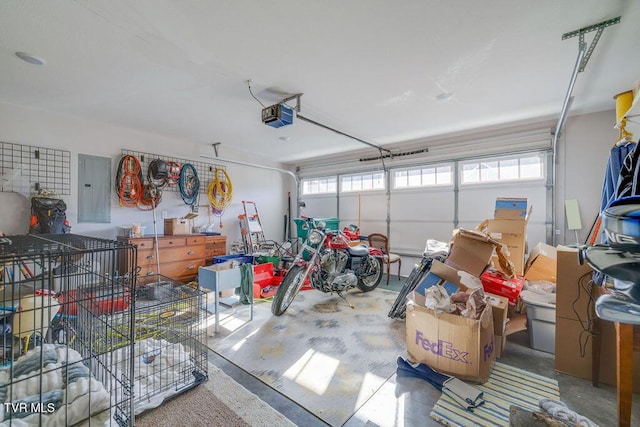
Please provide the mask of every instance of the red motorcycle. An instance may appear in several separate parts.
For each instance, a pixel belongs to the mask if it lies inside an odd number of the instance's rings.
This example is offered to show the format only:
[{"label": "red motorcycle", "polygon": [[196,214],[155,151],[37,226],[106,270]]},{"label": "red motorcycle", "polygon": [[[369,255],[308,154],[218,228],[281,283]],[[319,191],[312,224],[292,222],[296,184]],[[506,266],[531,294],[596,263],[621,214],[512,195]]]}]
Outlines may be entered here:
[{"label": "red motorcycle", "polygon": [[305,218],[303,229],[308,231],[306,238],[277,291],[272,304],[272,313],[277,316],[282,315],[288,308],[303,285],[309,285],[316,289],[326,293],[336,293],[353,307],[342,293],[357,286],[362,292],[369,292],[376,288],[381,281],[383,269],[383,254],[379,249],[369,247],[363,244],[355,246],[348,245],[351,239],[341,231],[335,230],[326,230],[324,221],[316,221],[312,218]]}]

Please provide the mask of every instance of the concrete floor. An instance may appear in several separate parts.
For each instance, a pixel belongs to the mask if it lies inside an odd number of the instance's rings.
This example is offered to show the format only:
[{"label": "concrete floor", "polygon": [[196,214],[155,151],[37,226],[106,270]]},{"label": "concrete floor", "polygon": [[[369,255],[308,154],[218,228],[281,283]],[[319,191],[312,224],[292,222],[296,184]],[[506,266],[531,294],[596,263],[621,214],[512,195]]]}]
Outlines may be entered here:
[{"label": "concrete floor", "polygon": [[[571,409],[603,427],[617,425],[616,389],[610,386],[602,385],[598,388],[593,387],[591,382],[556,372],[554,366],[554,355],[531,349],[527,330],[512,334],[508,338],[501,362],[558,380],[560,391],[560,399]],[[429,417],[430,411],[440,396],[440,392],[423,380],[412,378],[397,378],[394,373],[382,386],[344,425],[344,427],[429,426],[436,426],[440,425]],[[210,361],[249,390],[283,414],[297,425],[308,427],[329,425],[288,398],[214,352],[210,352]],[[633,394],[632,425],[640,426],[640,395]]]}]

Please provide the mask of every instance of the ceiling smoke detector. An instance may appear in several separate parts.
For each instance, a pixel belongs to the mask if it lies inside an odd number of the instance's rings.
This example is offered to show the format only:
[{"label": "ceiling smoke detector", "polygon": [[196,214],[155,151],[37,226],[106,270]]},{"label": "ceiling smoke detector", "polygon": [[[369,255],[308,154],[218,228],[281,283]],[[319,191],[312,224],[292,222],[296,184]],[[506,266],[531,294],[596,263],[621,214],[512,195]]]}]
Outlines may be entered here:
[{"label": "ceiling smoke detector", "polygon": [[453,93],[449,92],[443,92],[437,95],[436,95],[435,99],[439,101],[447,101],[452,99],[453,97]]}]

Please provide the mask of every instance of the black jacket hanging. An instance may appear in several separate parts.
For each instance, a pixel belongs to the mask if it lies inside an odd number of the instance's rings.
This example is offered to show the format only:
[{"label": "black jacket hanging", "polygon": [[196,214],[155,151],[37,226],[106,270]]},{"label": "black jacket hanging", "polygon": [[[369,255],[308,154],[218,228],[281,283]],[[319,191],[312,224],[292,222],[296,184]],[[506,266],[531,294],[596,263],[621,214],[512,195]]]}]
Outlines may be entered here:
[{"label": "black jacket hanging", "polygon": [[635,143],[632,151],[628,153],[623,162],[618,179],[616,191],[616,199],[623,197],[640,195],[640,151]]}]

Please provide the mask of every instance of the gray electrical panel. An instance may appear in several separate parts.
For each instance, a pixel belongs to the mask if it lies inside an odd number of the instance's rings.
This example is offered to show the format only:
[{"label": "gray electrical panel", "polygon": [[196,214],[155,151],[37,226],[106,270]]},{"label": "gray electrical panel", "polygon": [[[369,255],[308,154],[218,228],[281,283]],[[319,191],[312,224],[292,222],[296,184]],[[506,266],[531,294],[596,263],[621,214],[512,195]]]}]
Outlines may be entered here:
[{"label": "gray electrical panel", "polygon": [[110,223],[111,199],[111,159],[107,158],[78,154],[78,222]]}]

